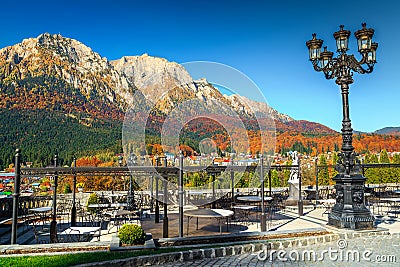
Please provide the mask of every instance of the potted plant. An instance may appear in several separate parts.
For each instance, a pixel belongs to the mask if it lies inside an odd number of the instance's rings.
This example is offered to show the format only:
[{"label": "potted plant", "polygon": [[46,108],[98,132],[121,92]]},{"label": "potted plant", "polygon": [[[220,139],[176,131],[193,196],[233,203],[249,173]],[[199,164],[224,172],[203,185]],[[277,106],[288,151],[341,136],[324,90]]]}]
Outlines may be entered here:
[{"label": "potted plant", "polygon": [[78,183],[77,182],[76,188],[77,186],[78,192],[83,192],[84,184],[85,183],[80,183],[82,182]]}]

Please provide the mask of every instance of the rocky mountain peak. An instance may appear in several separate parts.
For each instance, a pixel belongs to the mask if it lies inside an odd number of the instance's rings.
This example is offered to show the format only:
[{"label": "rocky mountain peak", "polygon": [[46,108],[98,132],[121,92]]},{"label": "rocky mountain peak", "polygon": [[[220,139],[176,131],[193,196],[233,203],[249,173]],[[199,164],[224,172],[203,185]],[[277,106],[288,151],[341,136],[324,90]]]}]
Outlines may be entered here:
[{"label": "rocky mountain peak", "polygon": [[252,100],[246,97],[235,94],[229,96],[225,95],[224,96],[229,102],[231,106],[235,107],[240,110],[247,114],[251,114],[256,113],[258,117],[262,117],[269,116],[279,121],[284,123],[294,121],[294,119],[287,115],[283,114],[272,108],[268,104],[264,102],[260,102]]},{"label": "rocky mountain peak", "polygon": [[[0,82],[7,84],[18,85],[27,81],[35,80],[39,79],[43,81],[49,80],[56,80],[60,83],[64,83],[78,91],[89,100],[97,95],[105,101],[111,102],[122,108],[126,107],[132,101],[132,97],[135,87],[127,78],[116,71],[106,58],[102,57],[87,46],[76,40],[64,37],[59,34],[44,33],[35,38],[24,39],[21,43],[1,49],[0,52]],[[51,86],[45,90],[53,88]]]},{"label": "rocky mountain peak", "polygon": [[129,77],[148,99],[156,103],[162,111],[167,112],[180,101],[187,99],[197,98],[201,104],[208,108],[218,105],[222,103],[233,108],[233,110],[241,114],[246,115],[253,116],[255,111],[260,117],[272,116],[272,118],[285,122],[294,120],[288,116],[280,113],[268,106],[266,103],[254,101],[238,95],[226,96],[222,95],[220,91],[211,84],[204,78],[194,80],[182,65],[174,62],[170,62],[163,58],[149,56],[147,53],[146,55],[125,57],[111,62],[115,69]]},{"label": "rocky mountain peak", "polygon": [[139,88],[146,97],[154,102],[156,102],[165,92],[183,84],[187,84],[192,82],[192,79],[188,72],[180,65],[174,62],[170,62],[163,58],[149,56],[147,53],[140,56],[125,56],[118,60],[110,61],[116,70],[130,78],[133,83]]},{"label": "rocky mountain peak", "polygon": [[[144,54],[140,56],[125,56],[117,60],[109,61],[81,42],[58,34],[43,33],[36,38],[29,38],[16,45],[0,49],[0,85],[6,86],[27,87],[31,90],[53,90],[58,86],[60,90],[70,94],[69,99],[73,98],[74,92],[66,92],[70,90],[81,93],[89,101],[100,99],[117,106],[123,112],[134,100],[133,95],[137,87],[148,100],[156,104],[161,111],[167,112],[175,107],[177,103],[195,98],[202,107],[207,110],[221,106],[228,112],[229,109],[245,116],[253,116],[255,111],[259,116],[270,116],[284,123],[294,120],[288,116],[280,113],[270,107],[266,103],[254,101],[238,95],[225,96],[216,88],[204,78],[195,81],[183,66],[175,62],[171,62],[165,59]],[[42,84],[36,84],[38,80]]]}]

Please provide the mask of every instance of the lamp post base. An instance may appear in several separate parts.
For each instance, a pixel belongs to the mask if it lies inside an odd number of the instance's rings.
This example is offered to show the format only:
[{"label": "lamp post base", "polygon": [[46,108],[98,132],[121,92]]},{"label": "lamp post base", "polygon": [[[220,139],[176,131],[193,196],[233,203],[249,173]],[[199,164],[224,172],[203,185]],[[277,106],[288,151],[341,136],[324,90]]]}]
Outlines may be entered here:
[{"label": "lamp post base", "polygon": [[328,225],[334,226],[334,227],[342,229],[361,230],[374,229],[374,218],[371,214],[370,212],[362,213],[356,213],[346,212],[340,213],[334,212],[332,211],[329,216],[328,221]]},{"label": "lamp post base", "polygon": [[56,220],[53,219],[50,224],[50,243],[57,243],[57,224]]},{"label": "lamp post base", "polygon": [[335,187],[336,191],[336,203],[333,207],[328,217],[328,224],[337,228],[341,228],[355,230],[373,229],[375,219],[368,208],[364,204],[364,188],[365,178],[360,174],[344,174],[340,173],[333,178],[336,183]]},{"label": "lamp post base", "polygon": [[265,212],[261,214],[261,223],[260,221],[261,226],[261,230],[262,232],[266,232],[267,230],[266,220],[267,216],[266,216]]}]

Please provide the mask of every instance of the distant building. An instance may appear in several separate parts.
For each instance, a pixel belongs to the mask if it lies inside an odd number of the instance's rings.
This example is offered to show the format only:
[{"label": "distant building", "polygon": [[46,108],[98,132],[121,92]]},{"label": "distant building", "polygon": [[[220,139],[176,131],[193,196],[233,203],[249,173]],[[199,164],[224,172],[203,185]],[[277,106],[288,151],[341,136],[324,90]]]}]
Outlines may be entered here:
[{"label": "distant building", "polygon": [[243,160],[235,161],[235,164],[236,162],[238,166],[250,166],[254,165],[258,163],[258,160],[256,159],[245,159]]},{"label": "distant building", "polygon": [[175,155],[174,154],[169,152],[165,152],[164,154],[167,159],[167,161],[174,161],[175,157]]},{"label": "distant building", "polygon": [[14,179],[15,173],[13,172],[0,172],[0,179],[1,181]]}]

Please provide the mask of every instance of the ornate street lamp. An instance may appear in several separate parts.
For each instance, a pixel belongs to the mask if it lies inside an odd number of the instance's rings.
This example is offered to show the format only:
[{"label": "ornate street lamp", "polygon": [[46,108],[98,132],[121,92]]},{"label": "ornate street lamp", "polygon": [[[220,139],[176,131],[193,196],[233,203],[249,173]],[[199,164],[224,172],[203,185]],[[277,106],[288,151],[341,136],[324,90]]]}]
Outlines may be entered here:
[{"label": "ornate street lamp", "polygon": [[313,38],[306,42],[309,52],[309,57],[316,71],[322,71],[325,75],[326,79],[336,79],[336,83],[341,89],[343,109],[342,134],[342,146],[338,161],[335,167],[338,173],[333,179],[336,183],[335,187],[336,191],[336,202],[328,218],[328,224],[339,228],[362,229],[373,228],[374,222],[374,217],[364,204],[364,189],[365,177],[360,173],[361,167],[353,146],[352,141],[353,130],[349,116],[349,104],[348,100],[349,88],[349,84],[353,83],[352,75],[354,71],[362,74],[371,73],[376,62],[376,51],[378,44],[372,42],[372,37],[374,33],[374,29],[367,29],[365,23],[362,23],[362,29],[355,32],[355,36],[358,41],[358,50],[363,58],[359,61],[352,55],[347,55],[350,31],[343,29],[343,25],[340,26],[340,30],[334,33],[334,37],[336,41],[338,57],[333,58],[333,52],[328,51],[326,47],[321,51],[323,41],[316,38],[316,34],[312,34]]}]

